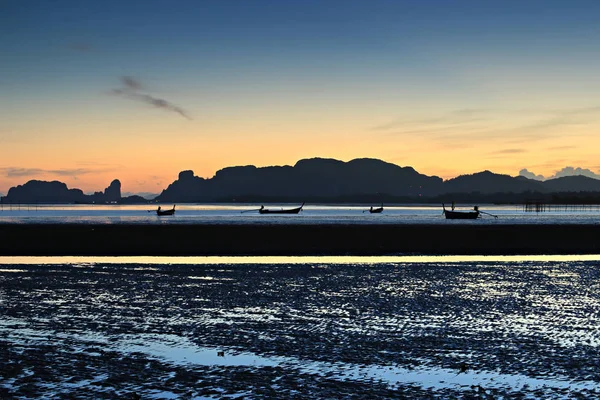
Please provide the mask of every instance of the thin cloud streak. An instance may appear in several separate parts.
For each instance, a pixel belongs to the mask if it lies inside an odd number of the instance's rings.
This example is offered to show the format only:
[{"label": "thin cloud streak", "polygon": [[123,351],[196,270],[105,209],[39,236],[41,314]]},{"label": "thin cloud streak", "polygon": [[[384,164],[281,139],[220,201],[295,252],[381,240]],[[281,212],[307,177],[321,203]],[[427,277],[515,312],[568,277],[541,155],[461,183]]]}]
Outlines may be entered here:
[{"label": "thin cloud streak", "polygon": [[500,150],[489,153],[490,154],[500,154],[498,155],[507,154],[515,154],[524,153],[528,151],[524,149],[502,149],[504,150]]},{"label": "thin cloud streak", "polygon": [[164,99],[158,98],[146,93],[142,93],[139,91],[143,90],[143,85],[133,77],[125,76],[121,78],[122,87],[117,89],[113,89],[111,93],[123,97],[150,105],[157,108],[177,113],[188,120],[192,119],[184,109]]},{"label": "thin cloud streak", "polygon": [[79,166],[86,166],[107,167],[111,167],[113,170],[117,168],[121,168],[125,167],[122,164],[108,163],[92,161],[77,161],[75,164]]},{"label": "thin cloud streak", "polygon": [[43,175],[69,176],[71,177],[79,175],[83,175],[102,172],[107,172],[114,171],[114,168],[92,169],[86,168],[64,169],[46,169],[34,168],[12,167],[2,167],[0,170],[5,176],[10,178],[17,177],[31,177]]},{"label": "thin cloud streak", "polygon": [[510,148],[508,149],[504,149],[491,152],[487,153],[488,154],[484,157],[487,159],[504,159],[508,157],[511,157],[516,154],[522,154],[528,152],[527,150],[523,149],[518,149]]},{"label": "thin cloud streak", "polygon": [[125,76],[121,78],[121,81],[127,90],[136,91],[143,90],[142,84],[134,78],[129,76]]},{"label": "thin cloud streak", "polygon": [[[373,131],[383,131],[409,125],[409,126],[420,125],[434,125],[436,124],[449,125],[453,127],[474,122],[479,122],[489,120],[489,117],[485,117],[484,114],[487,114],[491,111],[480,109],[460,109],[441,116],[415,119],[397,119],[391,122],[370,128]],[[449,128],[446,126],[442,127],[442,129]]]},{"label": "thin cloud streak", "polygon": [[[578,108],[558,110],[529,109],[507,110],[498,109],[494,110],[474,109],[456,110],[450,113],[434,117],[415,119],[398,119],[389,123],[370,128],[374,131],[378,131],[386,135],[422,135],[427,134],[439,140],[444,141],[462,140],[466,141],[481,140],[488,140],[492,138],[512,138],[512,143],[543,139],[558,135],[561,133],[550,131],[564,128],[582,127],[591,123],[597,122],[600,116],[600,106]],[[490,125],[505,124],[510,121],[511,115],[522,121],[514,121],[511,126],[490,129]],[[449,131],[461,131],[448,135],[444,135]],[[402,126],[406,130],[397,130]],[[523,117],[530,120],[523,122]]]},{"label": "thin cloud streak", "polygon": [[558,146],[548,147],[547,150],[552,151],[560,151],[565,150],[576,149],[577,147],[578,146],[567,145],[565,146]]}]

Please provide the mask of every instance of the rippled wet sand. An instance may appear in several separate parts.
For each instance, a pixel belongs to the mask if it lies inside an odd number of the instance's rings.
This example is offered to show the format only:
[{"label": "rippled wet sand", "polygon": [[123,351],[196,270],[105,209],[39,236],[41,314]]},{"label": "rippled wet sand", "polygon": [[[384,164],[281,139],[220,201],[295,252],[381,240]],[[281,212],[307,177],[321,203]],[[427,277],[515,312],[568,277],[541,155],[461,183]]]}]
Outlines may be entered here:
[{"label": "rippled wet sand", "polygon": [[410,397],[425,398],[592,398],[600,396],[600,275],[597,262],[470,263],[343,265],[318,264],[302,265],[116,265],[0,266],[0,394],[0,398],[58,397],[81,398],[265,398],[394,398]]}]

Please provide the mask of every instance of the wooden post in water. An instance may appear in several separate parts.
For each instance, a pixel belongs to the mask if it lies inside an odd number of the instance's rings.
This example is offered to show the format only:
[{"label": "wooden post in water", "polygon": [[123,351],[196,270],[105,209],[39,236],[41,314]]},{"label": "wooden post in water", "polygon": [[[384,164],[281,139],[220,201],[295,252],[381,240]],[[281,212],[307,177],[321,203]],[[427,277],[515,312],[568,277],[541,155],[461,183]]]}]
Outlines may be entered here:
[{"label": "wooden post in water", "polygon": [[546,204],[540,201],[537,201],[529,200],[524,203],[523,207],[525,212],[534,212],[532,211],[539,212],[537,213],[546,211]]}]

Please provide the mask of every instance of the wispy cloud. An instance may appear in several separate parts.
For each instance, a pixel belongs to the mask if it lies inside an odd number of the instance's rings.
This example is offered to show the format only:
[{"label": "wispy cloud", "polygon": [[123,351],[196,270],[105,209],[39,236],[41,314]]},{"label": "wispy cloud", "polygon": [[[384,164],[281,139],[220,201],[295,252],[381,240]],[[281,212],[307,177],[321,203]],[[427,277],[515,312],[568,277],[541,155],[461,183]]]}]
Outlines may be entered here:
[{"label": "wispy cloud", "polygon": [[560,151],[573,149],[577,148],[577,146],[567,145],[563,146],[558,146],[548,147],[547,150],[552,151]]},{"label": "wispy cloud", "polygon": [[142,84],[134,78],[129,76],[125,76],[121,78],[121,81],[123,85],[127,90],[136,91],[143,90]]},{"label": "wispy cloud", "polygon": [[132,77],[128,76],[121,77],[122,87],[112,90],[112,94],[120,96],[147,104],[154,107],[177,113],[183,117],[191,120],[191,118],[184,109],[164,99],[158,98],[146,93],[143,93],[144,87],[139,81]]},{"label": "wispy cloud", "polygon": [[374,132],[385,135],[426,137],[444,144],[453,143],[470,143],[478,141],[501,140],[509,146],[519,143],[544,140],[564,134],[567,129],[571,135],[581,127],[600,122],[600,106],[591,106],[576,108],[554,109],[461,109],[450,112],[423,118],[400,118],[384,124],[369,129]]},{"label": "wispy cloud", "polygon": [[524,153],[528,151],[524,149],[514,148],[510,148],[508,149],[504,149],[491,152],[489,154],[501,155],[506,154],[515,154]]},{"label": "wispy cloud", "polygon": [[445,128],[453,127],[474,122],[484,121],[489,118],[485,115],[489,113],[489,110],[477,109],[459,109],[448,113],[437,116],[418,118],[399,118],[387,123],[372,127],[371,130],[376,131],[386,131],[399,128],[407,128],[414,131],[421,132],[426,129]]},{"label": "wispy cloud", "polygon": [[526,153],[529,151],[524,149],[518,148],[505,148],[507,149],[502,149],[490,152],[488,152],[485,156],[486,159],[501,159],[512,158],[517,154],[521,154]]},{"label": "wispy cloud", "polygon": [[12,167],[2,167],[0,170],[3,175],[10,178],[19,177],[36,177],[48,175],[76,177],[79,175],[84,175],[93,173],[114,171],[114,168],[107,168],[95,169],[85,168],[63,169],[46,169],[34,168]]},{"label": "wispy cloud", "polygon": [[108,163],[92,161],[77,161],[75,164],[79,166],[83,166],[90,167],[90,166],[97,167],[102,167],[106,170],[112,170],[116,169],[123,168],[123,164]]}]

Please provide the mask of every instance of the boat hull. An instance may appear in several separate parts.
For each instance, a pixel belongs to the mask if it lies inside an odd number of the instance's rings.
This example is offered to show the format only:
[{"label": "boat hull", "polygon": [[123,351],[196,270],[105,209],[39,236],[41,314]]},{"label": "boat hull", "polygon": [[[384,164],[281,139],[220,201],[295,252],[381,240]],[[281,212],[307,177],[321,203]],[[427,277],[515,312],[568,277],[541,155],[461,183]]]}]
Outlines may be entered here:
[{"label": "boat hull", "polygon": [[162,211],[158,212],[157,210],[157,215],[160,216],[165,216],[174,215],[174,211],[170,211],[172,210],[168,211],[164,211],[164,212]]},{"label": "boat hull", "polygon": [[157,210],[156,212],[158,216],[165,216],[174,215],[175,211],[175,208],[167,210]]},{"label": "boat hull", "polygon": [[444,210],[444,214],[447,220],[448,219],[476,219],[480,216],[480,212],[478,211],[465,212],[457,211],[452,211]]},{"label": "boat hull", "polygon": [[259,210],[260,215],[261,214],[297,214],[301,211],[302,207],[297,207],[299,208],[284,210],[275,210],[263,209]]}]

